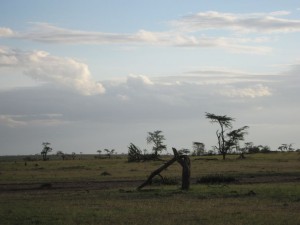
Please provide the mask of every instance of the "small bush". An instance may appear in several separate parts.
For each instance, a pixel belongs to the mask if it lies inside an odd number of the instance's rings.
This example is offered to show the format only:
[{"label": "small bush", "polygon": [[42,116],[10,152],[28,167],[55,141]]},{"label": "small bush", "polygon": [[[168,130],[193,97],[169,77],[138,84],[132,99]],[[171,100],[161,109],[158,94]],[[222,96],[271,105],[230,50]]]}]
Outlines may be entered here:
[{"label": "small bush", "polygon": [[177,178],[175,177],[157,177],[159,176],[155,177],[152,181],[152,184],[159,185],[175,185],[179,184],[179,182]]},{"label": "small bush", "polygon": [[154,154],[142,154],[142,151],[136,146],[132,143],[131,143],[128,148],[128,162],[139,162],[152,161],[159,160],[158,156]]},{"label": "small bush", "polygon": [[105,171],[101,173],[101,176],[111,176],[111,174]]},{"label": "small bush", "polygon": [[229,183],[238,181],[233,177],[231,176],[225,176],[221,174],[215,174],[213,175],[209,175],[202,177],[197,180],[197,183],[212,184]]},{"label": "small bush", "polygon": [[131,143],[128,148],[128,162],[137,162],[141,161],[142,153],[142,151],[136,146],[132,143]]}]

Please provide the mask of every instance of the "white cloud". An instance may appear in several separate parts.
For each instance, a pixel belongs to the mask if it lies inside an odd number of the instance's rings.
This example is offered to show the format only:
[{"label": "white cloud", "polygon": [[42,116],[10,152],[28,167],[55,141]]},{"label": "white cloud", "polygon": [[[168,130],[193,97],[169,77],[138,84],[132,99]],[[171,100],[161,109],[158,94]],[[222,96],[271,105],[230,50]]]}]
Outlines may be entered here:
[{"label": "white cloud", "polygon": [[3,125],[8,127],[15,128],[29,126],[56,126],[68,123],[62,119],[62,115],[58,114],[31,114],[27,115],[23,114],[25,115],[0,115],[0,125]]},{"label": "white cloud", "polygon": [[171,22],[174,26],[182,30],[189,32],[194,32],[202,30],[211,29],[226,29],[239,32],[252,32],[267,33],[271,33],[300,32],[300,20],[296,20],[279,18],[279,16],[289,15],[289,12],[285,11],[279,11],[268,13],[259,13],[243,14],[225,13],[213,11],[208,11],[206,12],[199,12],[199,13],[183,17],[184,18]]},{"label": "white cloud", "polygon": [[238,88],[232,87],[218,91],[221,95],[227,96],[232,98],[236,97],[245,98],[255,98],[260,97],[271,96],[272,94],[270,88],[261,84],[258,84],[253,87],[243,88]]},{"label": "white cloud", "polygon": [[259,73],[254,73],[252,72],[220,67],[209,67],[205,68],[192,71],[189,71],[184,74],[185,75],[179,76],[159,77],[159,81],[154,82],[159,82],[164,84],[173,85],[184,84],[207,85],[222,85],[233,84],[237,85],[246,83],[249,84],[267,83],[274,82],[281,78],[280,76],[275,74]]},{"label": "white cloud", "polygon": [[78,43],[85,44],[97,44],[118,43],[131,42],[132,35],[123,34],[119,34],[99,32],[91,32],[78,30],[74,30],[57,27],[53,25],[46,23],[32,23],[33,25],[29,31],[18,35],[16,38],[27,39],[41,42],[56,43],[74,44]]},{"label": "white cloud", "polygon": [[3,125],[10,127],[17,127],[26,125],[26,123],[25,122],[16,120],[13,116],[9,115],[0,115],[0,124]]},{"label": "white cloud", "polygon": [[4,27],[0,27],[0,37],[9,37],[15,35],[13,31],[9,28]]},{"label": "white cloud", "polygon": [[155,84],[149,79],[149,77],[142,75],[132,75],[134,74],[127,76],[127,82],[126,80],[127,85],[134,88],[138,88],[142,86],[146,86]]},{"label": "white cloud", "polygon": [[24,51],[6,48],[0,48],[0,67],[9,67],[12,69],[21,69],[25,75],[39,81],[51,83],[62,87],[71,89],[75,90],[84,95],[102,94],[105,90],[102,84],[96,82],[92,80],[89,69],[87,65],[70,58],[65,58],[53,56],[46,52],[42,51]]},{"label": "white cloud", "polygon": [[[89,98],[66,91],[60,88],[55,91],[48,86],[22,89],[16,89],[0,93],[1,111],[1,126],[3,146],[11,146],[15,139],[22,140],[33,140],[32,148],[46,139],[63,149],[66,143],[73,143],[69,150],[80,152],[83,148],[92,150],[98,148],[100,143],[103,148],[116,144],[115,148],[119,151],[126,152],[128,143],[144,139],[147,131],[162,129],[166,135],[169,146],[188,146],[194,141],[203,138],[208,146],[215,144],[215,128],[205,119],[204,112],[206,111],[222,115],[226,114],[238,119],[235,126],[270,123],[269,127],[276,124],[286,126],[300,123],[297,116],[300,111],[298,101],[299,91],[299,83],[294,82],[294,74],[283,74],[277,75],[279,82],[272,82],[275,76],[269,76],[243,71],[221,68],[214,70],[200,69],[201,74],[197,76],[197,74],[168,77],[156,77],[132,75],[120,81],[109,81],[102,82],[106,89],[106,94],[101,96],[90,96]],[[258,144],[273,144],[274,134],[250,126],[249,141],[253,141]],[[296,125],[292,130],[284,130],[282,139],[292,137],[295,141],[300,127]],[[113,142],[117,134],[123,138],[119,143]],[[204,82],[214,78],[225,81],[223,82]],[[286,86],[292,82],[296,83],[298,86]],[[7,126],[16,127],[7,132]],[[177,138],[181,134],[183,142]],[[213,137],[212,142],[208,140],[209,136]],[[260,82],[260,76],[265,82]],[[22,116],[16,116],[16,111]],[[261,142],[261,135],[265,142]],[[241,79],[244,75],[247,79]],[[64,137],[60,137],[63,131]]]},{"label": "white cloud", "polygon": [[34,23],[34,27],[29,32],[19,33],[14,36],[15,38],[26,39],[41,42],[52,43],[75,44],[98,44],[102,45],[107,44],[121,44],[140,45],[140,44],[178,47],[211,48],[221,48],[236,53],[264,54],[271,51],[270,47],[248,45],[248,43],[256,44],[267,41],[267,38],[242,38],[230,37],[232,38],[224,37],[215,37],[197,36],[177,31],[172,31],[156,32],[144,30],[139,30],[138,32],[129,34],[113,33],[93,32],[67,29],[58,27],[45,23]]},{"label": "white cloud", "polygon": [[278,11],[270,12],[269,15],[274,16],[282,16],[289,15],[292,13],[288,11],[280,10],[282,11]]},{"label": "white cloud", "polygon": [[193,14],[171,22],[172,28],[161,32],[157,32],[141,29],[133,33],[111,33],[68,29],[59,27],[46,23],[32,23],[30,29],[26,32],[15,32],[9,28],[0,28],[0,37],[10,37],[48,43],[77,44],[97,44],[101,45],[112,44],[139,45],[154,45],[165,46],[203,48],[220,48],[235,53],[264,54],[271,52],[271,47],[258,45],[269,41],[270,39],[266,37],[244,38],[240,36],[238,37],[233,34],[222,33],[217,36],[206,36],[204,32],[209,29],[218,30],[228,30],[242,34],[251,32],[268,34],[273,33],[300,32],[300,20],[294,19],[286,19],[281,17],[291,14],[286,11],[276,11],[268,13],[249,13],[244,14],[226,13],[214,11],[208,11]]}]

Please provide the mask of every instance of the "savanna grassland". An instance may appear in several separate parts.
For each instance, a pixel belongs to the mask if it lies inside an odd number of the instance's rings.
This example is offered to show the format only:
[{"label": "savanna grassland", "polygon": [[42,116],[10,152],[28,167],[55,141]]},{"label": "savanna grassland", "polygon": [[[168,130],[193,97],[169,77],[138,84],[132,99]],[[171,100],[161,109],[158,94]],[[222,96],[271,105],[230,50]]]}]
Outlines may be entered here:
[{"label": "savanna grassland", "polygon": [[[191,157],[191,186],[189,191],[180,191],[181,166],[175,163],[161,174],[168,181],[172,181],[164,185],[158,184],[160,180],[139,191],[135,190],[147,177],[154,170],[165,162],[159,161],[128,163],[126,157],[114,157],[110,159],[96,159],[90,156],[86,156],[81,159],[65,160],[54,158],[48,161],[29,161],[25,163],[21,157],[0,157],[0,224],[128,224],[296,224],[300,224],[300,154],[296,152],[253,154],[246,155],[246,159],[237,161],[237,155],[231,155],[224,161],[217,156],[197,157]],[[231,182],[209,183],[198,183],[201,178],[217,175],[233,178]]]}]

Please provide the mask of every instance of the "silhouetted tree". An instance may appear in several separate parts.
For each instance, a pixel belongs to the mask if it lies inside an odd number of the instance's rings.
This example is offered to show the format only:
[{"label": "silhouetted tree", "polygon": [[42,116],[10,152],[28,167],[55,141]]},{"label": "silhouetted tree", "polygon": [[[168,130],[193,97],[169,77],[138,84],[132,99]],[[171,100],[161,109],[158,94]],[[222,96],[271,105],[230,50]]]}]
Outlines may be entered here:
[{"label": "silhouetted tree", "polygon": [[[253,145],[252,141],[251,143],[250,141],[248,145],[247,144],[248,153],[252,153],[250,154],[255,153],[259,153],[260,152],[260,148],[263,146],[259,145],[261,146],[257,146]],[[246,147],[246,144],[249,142],[246,143],[245,144]]]},{"label": "silhouetted tree", "polygon": [[158,153],[159,153],[164,150],[166,150],[166,145],[163,144],[163,142],[165,139],[164,135],[160,134],[163,132],[158,130],[153,132],[148,132],[148,135],[146,139],[148,144],[149,144],[153,143],[154,145],[152,149],[154,153],[155,156],[158,157]]},{"label": "silhouetted tree", "polygon": [[260,152],[263,153],[268,153],[272,150],[271,149],[269,146],[265,145],[266,146],[261,146]]},{"label": "silhouetted tree", "polygon": [[193,142],[193,155],[199,156],[204,154],[205,148],[205,144],[200,142]]},{"label": "silhouetted tree", "polygon": [[[235,148],[238,151],[240,151],[239,141],[245,140],[244,139],[244,137],[247,132],[248,126],[244,126],[238,129],[229,131],[225,134],[226,130],[232,129],[232,123],[234,120],[233,118],[225,115],[223,116],[216,115],[211,113],[206,113],[206,119],[210,119],[211,123],[217,123],[220,125],[221,131],[217,130],[216,133],[218,140],[218,146],[215,146],[215,147],[221,155],[222,154],[224,161],[228,152]],[[242,157],[244,157],[242,152]]]},{"label": "silhouetted tree", "polygon": [[190,154],[190,150],[185,148],[183,148],[179,150],[178,153],[178,154],[183,155],[189,155]]},{"label": "silhouetted tree", "polygon": [[216,115],[211,113],[206,113],[206,118],[210,120],[211,123],[217,123],[220,125],[221,131],[217,130],[216,133],[218,141],[218,147],[216,147],[218,150],[221,155],[222,153],[223,159],[224,161],[226,156],[226,155],[228,151],[229,151],[233,144],[233,143],[226,141],[225,137],[225,133],[226,129],[231,129],[232,127],[232,123],[234,120],[234,119],[225,115],[223,116]]},{"label": "silhouetted tree", "polygon": [[101,150],[97,150],[97,152],[99,153],[99,157],[101,155],[102,151]]},{"label": "silhouetted tree", "polygon": [[280,144],[282,145],[278,147],[279,150],[284,151],[293,151],[294,150],[292,146],[294,144]]},{"label": "silhouetted tree", "polygon": [[76,153],[74,152],[73,151],[71,156],[73,160],[76,158]]},{"label": "silhouetted tree", "polygon": [[243,150],[245,153],[249,153],[249,150],[254,146],[253,143],[254,142],[246,142],[245,141]]},{"label": "silhouetted tree", "polygon": [[48,160],[47,155],[48,153],[52,151],[52,147],[51,149],[50,144],[49,142],[44,142],[42,143],[43,147],[43,148],[41,152],[42,157],[44,161]]},{"label": "silhouetted tree", "polygon": [[245,126],[238,129],[230,131],[227,135],[229,138],[228,142],[230,143],[231,147],[231,148],[235,148],[237,152],[240,152],[240,159],[244,159],[245,158],[243,149],[241,149],[239,145],[239,141],[243,141],[244,140],[244,136],[248,133],[247,132],[246,130],[250,127],[247,126]]},{"label": "silhouetted tree", "polygon": [[114,154],[115,150],[114,149],[110,150],[108,149],[104,149],[104,151],[105,151],[108,158],[111,158],[111,155]]},{"label": "silhouetted tree", "polygon": [[65,160],[66,155],[64,155],[66,154],[61,151],[57,151],[56,155],[62,157],[63,160]]}]

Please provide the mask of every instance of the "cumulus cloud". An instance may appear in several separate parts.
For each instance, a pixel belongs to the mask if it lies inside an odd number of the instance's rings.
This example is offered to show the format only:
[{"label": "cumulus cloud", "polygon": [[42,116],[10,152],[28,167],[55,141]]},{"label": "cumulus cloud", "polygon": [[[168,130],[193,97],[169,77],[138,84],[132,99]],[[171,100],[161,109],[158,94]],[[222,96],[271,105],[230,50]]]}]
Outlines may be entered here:
[{"label": "cumulus cloud", "polygon": [[[287,126],[300,123],[289,118],[296,118],[300,111],[298,101],[299,92],[299,82],[294,82],[295,74],[279,74],[277,82],[273,82],[274,76],[261,75],[265,83],[260,82],[260,74],[223,68],[219,68],[214,71],[210,69],[196,70],[202,74],[197,74],[167,77],[156,77],[136,75],[131,75],[118,81],[112,80],[101,81],[106,89],[106,95],[85,97],[59,88],[55,91],[48,86],[8,90],[0,93],[1,110],[0,115],[0,129],[2,129],[2,143],[6,146],[11,146],[15,139],[24,140],[22,147],[27,140],[33,140],[32,148],[46,139],[62,147],[71,142],[73,146],[69,147],[70,151],[82,151],[82,149],[95,149],[101,143],[103,147],[116,144],[115,148],[126,153],[126,147],[131,141],[143,140],[146,132],[157,129],[161,129],[166,133],[167,139],[172,146],[188,146],[200,137],[205,139],[208,145],[210,142],[205,135],[214,134],[214,129],[204,117],[205,111],[221,114],[227,114],[237,118],[241,125],[251,125],[251,140],[259,144],[264,143],[260,136],[268,139],[267,144],[274,139],[273,135],[265,137],[266,130],[257,129],[250,124],[262,124],[269,123],[269,127],[277,124]],[[299,125],[295,130],[288,129],[282,133],[293,134],[293,138],[297,138]],[[225,82],[204,82],[212,77],[222,80]],[[114,142],[117,133],[123,141]],[[292,82],[298,85],[293,87],[286,85]],[[178,139],[178,134],[182,134],[184,141]],[[211,145],[216,142],[213,137]],[[230,71],[235,73],[230,77]],[[244,75],[248,79],[241,79]],[[64,138],[60,137],[64,131]]]},{"label": "cumulus cloud", "polygon": [[248,32],[271,33],[300,32],[300,20],[284,19],[279,16],[284,16],[290,13],[286,11],[280,11],[268,13],[259,13],[243,14],[225,13],[214,11],[208,11],[206,12],[201,12],[184,17],[171,23],[178,28],[188,32],[194,32],[202,30],[213,29],[226,29],[239,32]]},{"label": "cumulus cloud", "polygon": [[[134,102],[141,98],[144,103],[148,101],[152,102],[154,101],[169,105],[177,105],[186,106],[190,104],[194,104],[202,98],[212,98],[212,96],[222,96],[223,102],[227,98],[255,98],[271,96],[272,94],[271,88],[268,86],[276,76],[241,71],[222,68],[214,70],[208,69],[200,70],[185,74],[181,76],[153,77],[148,77],[144,75],[131,75],[119,83],[113,82],[113,85],[108,81],[104,84],[109,94],[112,95],[121,100]],[[158,103],[152,103],[156,105]]]},{"label": "cumulus cloud", "polygon": [[102,94],[105,90],[101,83],[98,83],[92,80],[90,72],[87,65],[70,58],[65,58],[53,56],[46,52],[42,51],[24,51],[2,47],[0,50],[0,67],[8,67],[12,69],[21,69],[25,75],[39,81],[51,83],[59,86],[75,90],[84,95]]},{"label": "cumulus cloud", "polygon": [[149,77],[142,75],[132,75],[134,74],[127,76],[127,80],[126,83],[131,87],[137,88],[141,86],[153,85],[154,84],[150,79]]}]

